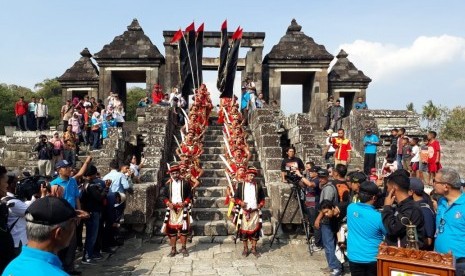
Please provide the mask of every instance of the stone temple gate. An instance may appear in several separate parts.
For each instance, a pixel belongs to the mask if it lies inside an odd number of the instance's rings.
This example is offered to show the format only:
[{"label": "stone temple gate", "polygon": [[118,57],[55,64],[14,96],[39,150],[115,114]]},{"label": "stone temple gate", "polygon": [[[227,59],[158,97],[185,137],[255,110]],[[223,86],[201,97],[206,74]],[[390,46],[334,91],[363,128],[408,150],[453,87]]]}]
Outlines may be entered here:
[{"label": "stone temple gate", "polygon": [[[293,19],[285,34],[263,59],[265,32],[244,32],[241,48],[249,48],[245,57],[238,60],[238,71],[242,71],[241,80],[250,77],[256,84],[257,90],[263,92],[266,99],[280,103],[282,97],[286,97],[281,91],[281,85],[293,84],[302,85],[302,113],[310,113],[313,122],[320,122],[329,95],[344,98],[346,107],[350,107],[357,96],[365,97],[367,88],[371,80],[355,67],[347,58],[348,54],[342,50],[337,56],[337,61],[330,70],[329,66],[335,57],[323,47],[301,31],[302,27]],[[86,47],[81,53],[82,57],[58,79],[63,87],[63,100],[76,96],[81,97],[86,94],[104,100],[111,91],[118,93],[124,101],[126,97],[126,83],[146,83],[147,92],[150,92],[154,84],[161,83],[166,93],[173,87],[180,87],[179,54],[178,45],[169,43],[176,31],[163,31],[165,57],[146,35],[135,18],[123,34],[115,37],[113,41],[103,47],[103,49],[92,55]],[[220,48],[221,32],[204,32],[204,48]],[[219,57],[203,57],[202,70],[218,70]],[[346,108],[349,114],[351,108]]]}]

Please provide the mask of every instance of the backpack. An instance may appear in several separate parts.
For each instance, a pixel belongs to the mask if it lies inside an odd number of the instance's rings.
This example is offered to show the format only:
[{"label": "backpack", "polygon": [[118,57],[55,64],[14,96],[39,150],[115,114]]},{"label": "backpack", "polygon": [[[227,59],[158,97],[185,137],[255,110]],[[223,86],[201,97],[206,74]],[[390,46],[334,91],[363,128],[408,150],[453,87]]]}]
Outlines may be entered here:
[{"label": "backpack", "polygon": [[345,182],[338,182],[333,185],[336,187],[338,195],[338,198],[339,202],[348,202],[350,197],[350,190],[348,186]]}]

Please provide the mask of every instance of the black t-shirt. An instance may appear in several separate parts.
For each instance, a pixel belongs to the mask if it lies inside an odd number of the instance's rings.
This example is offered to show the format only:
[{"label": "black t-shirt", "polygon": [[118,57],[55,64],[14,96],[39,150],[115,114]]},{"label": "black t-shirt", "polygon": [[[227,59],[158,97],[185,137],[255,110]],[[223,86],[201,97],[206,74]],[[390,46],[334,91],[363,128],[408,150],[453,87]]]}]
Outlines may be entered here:
[{"label": "black t-shirt", "polygon": [[292,157],[294,158],[284,158],[281,165],[281,172],[290,171],[291,166],[292,167],[298,167],[300,171],[306,170],[303,162],[300,158],[296,157]]}]

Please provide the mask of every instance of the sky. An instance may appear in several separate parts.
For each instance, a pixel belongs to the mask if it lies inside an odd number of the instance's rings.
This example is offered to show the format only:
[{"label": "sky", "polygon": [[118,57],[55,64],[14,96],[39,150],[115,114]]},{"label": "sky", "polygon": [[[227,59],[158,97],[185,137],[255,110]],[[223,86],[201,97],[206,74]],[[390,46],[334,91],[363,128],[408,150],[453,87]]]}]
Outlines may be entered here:
[{"label": "sky", "polygon": [[[0,2],[0,32],[2,39],[0,46],[0,83],[15,84],[33,88],[35,84],[45,79],[60,76],[80,58],[79,52],[86,46],[93,53],[98,52],[116,36],[122,34],[133,18],[137,18],[145,32],[164,55],[162,31],[184,28],[194,20],[198,25],[205,21],[205,30],[219,30],[222,22],[227,18],[231,31],[240,25],[246,31],[262,31],[266,33],[264,55],[270,51],[272,46],[279,42],[294,17],[301,26],[303,31],[335,56],[342,47],[349,55],[348,59],[373,80],[367,91],[367,101],[370,108],[383,109],[405,109],[406,103],[413,102],[418,111],[430,98],[435,104],[451,107],[463,104],[465,84],[465,1],[459,0],[438,1],[428,0],[393,0],[387,1],[343,0],[245,1],[241,0],[231,1],[209,0],[187,1],[152,1],[91,0],[69,1],[63,0],[25,1],[4,1]],[[299,94],[294,87],[282,87],[283,108],[288,112],[295,111],[293,101]],[[213,89],[215,74],[207,73],[206,83]],[[215,49],[207,52],[215,54]]]}]

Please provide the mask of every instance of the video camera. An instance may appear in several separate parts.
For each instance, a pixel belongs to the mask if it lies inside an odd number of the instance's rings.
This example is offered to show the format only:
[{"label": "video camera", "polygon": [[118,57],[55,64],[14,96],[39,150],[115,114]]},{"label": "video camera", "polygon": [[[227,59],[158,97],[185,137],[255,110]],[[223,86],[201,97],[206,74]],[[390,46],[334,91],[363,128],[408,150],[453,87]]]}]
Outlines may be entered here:
[{"label": "video camera", "polygon": [[32,196],[36,194],[40,193],[40,190],[43,185],[47,185],[47,177],[38,175],[31,175],[27,172],[22,173],[25,177],[17,182],[16,190],[15,195],[18,199],[23,200],[31,200]]},{"label": "video camera", "polygon": [[290,183],[296,185],[298,185],[302,177],[301,177],[296,174],[296,171],[299,169],[295,167],[286,167],[286,172],[285,179]]}]

